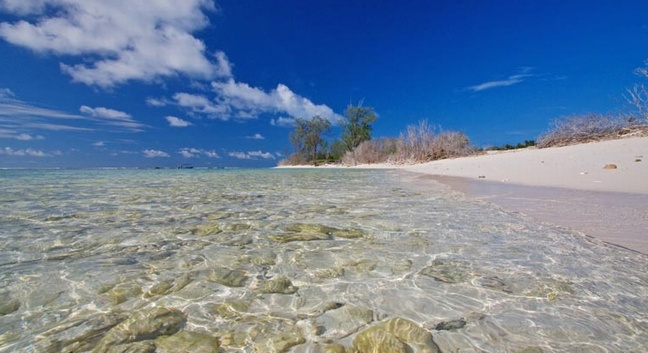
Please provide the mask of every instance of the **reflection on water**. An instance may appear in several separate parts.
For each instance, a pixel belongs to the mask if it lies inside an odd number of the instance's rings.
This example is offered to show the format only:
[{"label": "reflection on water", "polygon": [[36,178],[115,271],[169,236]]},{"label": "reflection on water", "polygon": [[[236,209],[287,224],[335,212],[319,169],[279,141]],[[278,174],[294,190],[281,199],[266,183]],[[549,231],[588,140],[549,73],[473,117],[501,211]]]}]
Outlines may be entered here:
[{"label": "reflection on water", "polygon": [[0,351],[67,352],[150,352],[189,347],[192,351],[253,352],[343,352],[354,347],[361,351],[377,345],[418,352],[638,352],[648,347],[648,263],[646,256],[615,248],[580,235],[536,222],[483,203],[471,201],[435,183],[417,184],[414,177],[385,171],[303,170],[174,170],[4,171],[0,172]]}]

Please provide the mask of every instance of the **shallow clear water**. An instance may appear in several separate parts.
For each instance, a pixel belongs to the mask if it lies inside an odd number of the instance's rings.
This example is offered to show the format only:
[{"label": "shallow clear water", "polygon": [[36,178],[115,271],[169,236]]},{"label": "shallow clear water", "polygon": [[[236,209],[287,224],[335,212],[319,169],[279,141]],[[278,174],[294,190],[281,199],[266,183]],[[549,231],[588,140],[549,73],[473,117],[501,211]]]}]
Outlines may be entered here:
[{"label": "shallow clear water", "polygon": [[547,225],[462,196],[443,186],[411,175],[387,171],[336,170],[83,170],[29,171],[1,170],[0,179],[0,352],[24,351],[53,352],[91,351],[97,344],[108,342],[109,331],[137,312],[153,307],[178,308],[186,321],[180,329],[216,337],[223,352],[281,351],[306,352],[320,350],[323,344],[338,343],[350,348],[357,333],[388,317],[406,318],[429,330],[442,352],[593,352],[641,352],[648,347],[648,257],[615,247],[570,231]]}]

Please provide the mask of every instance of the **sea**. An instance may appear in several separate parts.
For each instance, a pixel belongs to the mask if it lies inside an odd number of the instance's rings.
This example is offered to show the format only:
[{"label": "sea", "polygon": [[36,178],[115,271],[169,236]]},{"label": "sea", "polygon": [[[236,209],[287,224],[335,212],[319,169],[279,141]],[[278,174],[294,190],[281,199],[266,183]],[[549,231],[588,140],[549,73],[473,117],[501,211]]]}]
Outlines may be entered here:
[{"label": "sea", "polygon": [[[648,352],[648,256],[623,248],[468,197],[430,179],[402,171],[337,169],[91,169],[87,170],[0,170],[0,352],[166,352],[171,347],[194,347],[194,352],[350,352],[365,342],[394,343],[399,349],[376,348],[376,352],[503,352],[526,353],[555,352]],[[371,328],[398,317],[384,328],[383,336],[367,334]],[[393,326],[405,322],[409,335]]]}]

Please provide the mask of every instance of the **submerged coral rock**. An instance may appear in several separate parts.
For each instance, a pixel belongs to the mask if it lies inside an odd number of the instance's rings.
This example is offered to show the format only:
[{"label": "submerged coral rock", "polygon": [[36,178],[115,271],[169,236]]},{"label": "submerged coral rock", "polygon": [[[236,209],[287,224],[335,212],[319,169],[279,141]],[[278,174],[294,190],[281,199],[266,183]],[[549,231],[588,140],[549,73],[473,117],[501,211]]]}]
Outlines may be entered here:
[{"label": "submerged coral rock", "polygon": [[37,342],[35,351],[40,352],[62,352],[66,353],[75,352],[83,352],[87,351],[96,345],[103,335],[118,324],[129,317],[121,312],[111,312],[109,313],[94,315],[88,318],[76,318],[62,322],[61,324],[41,334],[42,339]]},{"label": "submerged coral rock", "polygon": [[18,299],[12,298],[7,297],[6,300],[4,297],[5,300],[0,301],[0,316],[6,315],[12,313],[16,311],[20,308],[20,302]]},{"label": "submerged coral rock", "polygon": [[346,353],[346,351],[345,347],[340,344],[325,344],[327,345],[322,345],[320,351],[323,353]]},{"label": "submerged coral rock", "polygon": [[242,270],[234,270],[223,267],[219,267],[211,270],[207,272],[207,281],[215,282],[229,287],[240,287],[244,286],[248,278],[247,272]]},{"label": "submerged coral rock", "polygon": [[373,320],[373,311],[366,308],[356,306],[352,304],[347,304],[330,310],[326,310],[323,314],[315,319],[316,325],[326,328],[326,331],[321,334],[323,338],[336,340],[348,336],[353,333],[358,331],[362,327],[372,322]]},{"label": "submerged coral rock", "polygon": [[299,241],[308,241],[323,240],[327,240],[331,238],[328,234],[318,233],[295,233],[293,234],[282,234],[270,235],[269,238],[277,242],[281,243],[285,243]]},{"label": "submerged coral rock", "polygon": [[[364,237],[365,234],[360,229],[340,229],[318,224],[312,224],[297,223],[293,224],[290,224],[283,229],[288,232],[302,234],[310,234],[310,237],[316,237],[320,239],[328,239],[330,235],[342,238],[351,239]],[[309,240],[315,240],[314,238]]]},{"label": "submerged coral rock", "polygon": [[399,353],[407,353],[407,346],[402,342],[393,334],[380,328],[372,328],[362,332],[353,341],[354,348],[360,353],[376,353],[380,352]]},{"label": "submerged coral rock", "polygon": [[365,236],[364,232],[358,229],[340,229],[342,230],[337,230],[332,233],[334,236],[347,239],[352,239],[361,238]]},{"label": "submerged coral rock", "polygon": [[195,227],[191,230],[191,233],[200,236],[204,236],[218,234],[222,232],[222,230],[220,229],[218,224],[206,224],[202,225],[199,225]]},{"label": "submerged coral rock", "polygon": [[507,293],[511,293],[512,291],[505,281],[500,278],[496,276],[485,276],[474,279],[474,283],[482,287],[500,291]]},{"label": "submerged coral rock", "polygon": [[215,314],[225,319],[234,319],[242,316],[248,309],[250,305],[250,302],[241,300],[233,300],[220,304],[215,304],[211,306],[210,311]]},{"label": "submerged coral rock", "polygon": [[164,280],[152,286],[149,291],[145,294],[146,297],[150,297],[156,295],[164,295],[170,292],[173,286],[173,281],[169,280]]},{"label": "submerged coral rock", "polygon": [[219,343],[216,338],[206,334],[187,331],[182,331],[171,336],[162,336],[155,339],[155,345],[158,347],[156,353],[219,353]]},{"label": "submerged coral rock", "polygon": [[409,320],[401,318],[392,318],[373,326],[357,335],[353,342],[354,348],[360,353],[394,352],[398,353],[402,352],[427,353],[440,353],[438,346],[434,342],[431,333]]},{"label": "submerged coral rock", "polygon": [[180,290],[189,284],[192,280],[191,276],[187,274],[180,275],[180,277],[173,281],[169,280],[164,280],[152,286],[149,290],[145,295],[145,297],[151,297],[157,295],[165,295],[171,293],[176,292]]},{"label": "submerged coral rock", "polygon": [[305,343],[306,339],[304,338],[302,330],[297,326],[293,326],[293,328],[277,336],[271,337],[254,346],[254,353],[276,353],[287,352],[292,347]]},{"label": "submerged coral rock", "polygon": [[518,352],[519,353],[544,353],[544,350],[539,347],[528,347]]},{"label": "submerged coral rock", "polygon": [[110,299],[115,305],[125,302],[130,299],[142,295],[142,290],[138,284],[134,283],[123,283],[116,286],[108,292]]},{"label": "submerged coral rock", "polygon": [[259,291],[262,293],[268,293],[289,294],[293,294],[298,291],[298,287],[293,286],[292,282],[288,278],[280,277],[275,279],[264,281],[260,284]]},{"label": "submerged coral rock", "polygon": [[289,232],[302,233],[311,233],[328,234],[328,236],[339,229],[318,224],[312,224],[294,223],[296,224],[291,224],[285,227],[284,229]]},{"label": "submerged coral rock", "polygon": [[467,281],[470,277],[470,271],[469,267],[465,262],[445,259],[435,259],[430,266],[423,268],[420,272],[420,274],[431,277],[438,281],[448,283],[461,283]]},{"label": "submerged coral rock", "polygon": [[524,295],[535,297],[545,297],[550,300],[555,300],[561,297],[571,295],[575,293],[575,291],[571,283],[569,282],[557,279],[544,279],[546,280],[541,280],[536,283],[534,288],[529,291],[525,292]]},{"label": "submerged coral rock", "polygon": [[111,329],[101,340],[92,353],[106,353],[111,352],[111,347],[118,345],[154,339],[159,336],[172,334],[178,332],[187,321],[180,310],[161,307],[155,307],[155,308],[143,310],[136,313],[128,319]]},{"label": "submerged coral rock", "polygon": [[154,343],[150,342],[135,342],[133,343],[125,344],[121,344],[110,347],[107,351],[107,353],[156,353],[156,347]]}]

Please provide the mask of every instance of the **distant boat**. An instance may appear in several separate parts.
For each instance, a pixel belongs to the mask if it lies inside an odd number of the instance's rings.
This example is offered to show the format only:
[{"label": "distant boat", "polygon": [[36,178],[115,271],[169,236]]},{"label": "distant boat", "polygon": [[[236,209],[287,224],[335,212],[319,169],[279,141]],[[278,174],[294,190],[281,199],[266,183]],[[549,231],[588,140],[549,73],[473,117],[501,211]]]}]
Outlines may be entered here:
[{"label": "distant boat", "polygon": [[193,169],[194,167],[192,165],[188,164],[183,164],[179,166],[178,165],[178,169]]}]

